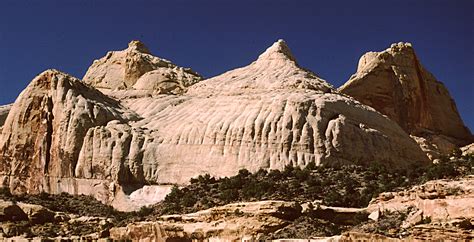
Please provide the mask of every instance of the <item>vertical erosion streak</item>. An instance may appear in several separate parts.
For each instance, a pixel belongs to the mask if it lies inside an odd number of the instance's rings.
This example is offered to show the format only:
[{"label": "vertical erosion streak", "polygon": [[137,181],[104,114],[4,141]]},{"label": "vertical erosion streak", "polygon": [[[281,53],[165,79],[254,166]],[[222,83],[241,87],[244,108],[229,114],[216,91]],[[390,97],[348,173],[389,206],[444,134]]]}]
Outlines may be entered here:
[{"label": "vertical erosion streak", "polygon": [[54,116],[52,111],[53,107],[52,97],[48,97],[47,100],[47,104],[46,123],[47,127],[46,134],[46,150],[45,159],[44,174],[47,174],[49,170],[52,148],[52,144],[53,124]]},{"label": "vertical erosion streak", "polygon": [[423,77],[423,74],[420,67],[420,64],[415,53],[413,53],[414,60],[414,64],[416,71],[417,76],[419,85],[420,85],[420,91],[421,101],[419,110],[413,110],[413,111],[418,113],[417,118],[418,116],[418,121],[421,125],[422,127],[426,128],[430,127],[432,122],[426,105],[428,101],[427,99],[426,92],[426,88],[425,81]]}]

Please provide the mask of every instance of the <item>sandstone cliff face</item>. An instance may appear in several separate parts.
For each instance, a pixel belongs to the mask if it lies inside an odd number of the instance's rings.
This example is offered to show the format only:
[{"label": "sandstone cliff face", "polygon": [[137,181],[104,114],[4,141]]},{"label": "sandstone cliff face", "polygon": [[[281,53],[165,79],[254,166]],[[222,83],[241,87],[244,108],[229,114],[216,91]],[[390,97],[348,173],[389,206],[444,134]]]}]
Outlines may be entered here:
[{"label": "sandstone cliff face", "polygon": [[[153,92],[156,81],[146,81],[161,72],[163,63],[174,70],[184,70],[147,53],[145,46],[132,42],[127,50],[110,54],[93,64],[84,78],[85,82],[100,88],[100,92],[74,78],[55,71],[48,71],[35,78],[15,103],[6,120],[0,143],[0,167],[4,185],[18,192],[62,192],[91,194],[101,200],[122,209],[130,209],[128,199],[119,191],[134,189],[145,184],[187,183],[191,177],[207,173],[216,176],[234,176],[242,167],[254,172],[260,169],[281,169],[286,165],[303,166],[313,161],[320,166],[338,163],[356,163],[365,164],[377,162],[394,167],[406,167],[411,164],[424,165],[429,161],[416,143],[393,121],[353,99],[340,94],[316,75],[299,67],[284,41],[278,41],[251,64],[190,86],[188,92]],[[173,76],[174,82],[185,87],[200,78],[186,74]],[[133,88],[140,85],[140,90]],[[156,77],[159,83],[163,80]]]},{"label": "sandstone cliff face", "polygon": [[35,192],[55,190],[61,184],[51,184],[51,179],[70,178],[75,176],[75,169],[85,135],[90,128],[103,125],[112,120],[119,122],[127,122],[139,118],[131,112],[122,110],[118,102],[83,84],[80,80],[54,70],[47,70],[36,77],[20,95],[11,109],[5,123],[0,140],[0,173],[2,177],[2,184],[8,186],[15,192]]},{"label": "sandstone cliff face", "polygon": [[399,124],[409,134],[422,138],[424,140],[418,140],[431,157],[441,154],[450,153],[453,148],[467,144],[473,141],[473,137],[467,127],[463,123],[454,102],[445,86],[423,67],[419,61],[411,45],[407,43],[392,44],[386,51],[367,53],[360,58],[357,72],[338,90],[355,98],[361,102],[374,108]]},{"label": "sandstone cliff face", "polygon": [[156,57],[151,55],[147,47],[142,43],[138,41],[131,41],[127,49],[120,51],[114,51],[108,52],[106,56],[98,60],[95,60],[84,76],[83,81],[97,88],[118,89],[135,89],[153,91],[159,93],[181,93],[189,86],[201,80],[202,77],[188,68],[179,67],[167,60]]}]

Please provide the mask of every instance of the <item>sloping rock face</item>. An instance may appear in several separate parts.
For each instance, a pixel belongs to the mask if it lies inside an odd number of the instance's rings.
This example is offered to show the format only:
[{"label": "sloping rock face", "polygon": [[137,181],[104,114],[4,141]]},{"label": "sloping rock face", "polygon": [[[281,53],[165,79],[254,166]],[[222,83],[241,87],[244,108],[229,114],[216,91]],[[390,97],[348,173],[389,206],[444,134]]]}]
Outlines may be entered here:
[{"label": "sloping rock face", "polygon": [[418,59],[410,43],[398,43],[381,52],[369,52],[363,55],[359,61],[357,72],[339,89],[343,93],[348,94],[361,102],[374,108],[399,124],[405,131],[414,136],[421,137],[418,141],[431,157],[449,153],[455,148],[473,142],[473,137],[468,128],[464,125],[454,102],[445,86],[423,67]]},{"label": "sloping rock face", "polygon": [[235,96],[241,94],[250,94],[270,92],[277,90],[293,91],[294,90],[308,90],[316,91],[320,93],[327,93],[334,92],[333,87],[312,72],[301,68],[297,63],[289,48],[283,40],[279,40],[259,56],[257,60],[247,66],[229,71],[223,74],[192,86],[187,93],[194,96]]},{"label": "sloping rock face", "polygon": [[[20,95],[13,106],[4,125],[0,141],[0,173],[3,186],[8,186],[14,192],[23,193],[21,192],[35,193],[43,191],[50,192],[73,192],[78,190],[77,184],[69,184],[65,178],[83,177],[75,171],[85,137],[89,129],[103,126],[112,120],[121,123],[139,119],[134,113],[123,110],[118,102],[87,86],[81,81],[66,74],[53,70],[47,70],[36,77]],[[123,163],[115,163],[107,168],[114,171],[107,173],[97,167],[90,168],[101,176],[117,180],[120,173],[124,172]]]},{"label": "sloping rock face", "polygon": [[313,161],[317,164],[351,163],[356,162],[362,163],[379,162],[396,167],[404,167],[413,162],[421,164],[427,160],[422,152],[397,124],[366,106],[339,94],[328,84],[314,74],[299,67],[284,41],[278,41],[264,52],[256,61],[249,65],[200,82],[190,87],[187,93],[181,96],[161,95],[153,97],[138,97],[128,91],[109,93],[122,100],[123,104],[144,118],[132,126],[154,131],[149,134],[154,138],[151,143],[144,142],[143,164],[151,164],[145,177],[154,181],[170,183],[186,183],[190,177],[205,173],[217,176],[231,176],[243,167],[254,172],[261,168],[280,169],[289,164],[303,166]]},{"label": "sloping rock face", "polygon": [[[190,86],[187,92],[179,95],[139,90],[130,87],[141,83],[140,78],[157,74],[148,68],[145,75],[140,67],[117,71],[124,66],[117,64],[120,56],[131,54],[136,57],[129,60],[127,66],[141,66],[143,61],[160,60],[146,53],[145,47],[133,42],[127,50],[110,54],[93,64],[86,75],[85,82],[100,88],[100,92],[76,79],[56,71],[47,71],[34,79],[17,100],[7,118],[0,141],[0,173],[3,179],[2,184],[17,192],[62,192],[91,194],[100,200],[122,209],[129,209],[134,206],[121,191],[130,192],[146,184],[155,185],[166,183],[185,184],[194,176],[207,173],[217,177],[235,175],[242,167],[254,172],[260,169],[283,169],[286,165],[303,166],[313,161],[320,166],[341,163],[354,163],[365,164],[376,162],[393,167],[402,168],[412,165],[422,165],[429,162],[419,147],[396,123],[367,106],[338,93],[328,84],[313,73],[299,67],[284,41],[277,41],[252,64]],[[187,83],[187,75],[177,75],[175,83]],[[152,202],[137,195],[134,199]],[[117,90],[123,84],[127,89]]]},{"label": "sloping rock face", "polygon": [[131,41],[127,49],[120,51],[114,51],[108,52],[106,56],[93,62],[84,76],[83,81],[97,88],[118,89],[132,89],[152,91],[159,93],[175,94],[184,92],[187,87],[201,80],[202,77],[188,68],[179,67],[167,60],[156,57],[151,55],[147,47],[142,43],[138,41]]}]

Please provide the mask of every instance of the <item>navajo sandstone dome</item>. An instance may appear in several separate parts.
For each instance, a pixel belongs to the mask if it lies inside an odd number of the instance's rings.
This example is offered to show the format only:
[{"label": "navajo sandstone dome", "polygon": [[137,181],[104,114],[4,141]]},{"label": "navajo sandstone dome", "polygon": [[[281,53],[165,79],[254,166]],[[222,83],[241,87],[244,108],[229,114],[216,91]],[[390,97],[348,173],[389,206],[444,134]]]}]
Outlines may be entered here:
[{"label": "navajo sandstone dome", "polygon": [[[303,166],[311,162],[321,165],[345,163],[369,164],[375,162],[395,168],[404,168],[426,164],[431,161],[412,136],[411,128],[425,119],[414,119],[409,115],[403,120],[395,118],[375,104],[367,102],[360,90],[354,94],[361,102],[337,90],[313,73],[300,67],[283,40],[278,40],[249,65],[206,80],[190,69],[180,67],[167,60],[153,56],[141,42],[133,40],[125,50],[108,52],[106,56],[95,61],[81,80],[56,70],[48,70],[38,75],[20,95],[12,106],[2,107],[0,114],[8,113],[0,138],[0,170],[1,184],[15,193],[37,193],[42,191],[52,193],[90,194],[102,201],[123,210],[135,209],[139,206],[156,202],[163,197],[159,184],[186,184],[192,177],[207,173],[213,176],[231,176],[243,168],[253,171],[260,169],[281,169],[288,165]],[[395,61],[387,64],[399,71],[407,67]],[[473,138],[470,131],[466,128],[459,137]],[[352,93],[346,84],[342,92]],[[365,61],[377,54],[364,55]],[[358,67],[362,69],[370,74],[372,69]],[[436,148],[427,138],[424,142]],[[373,82],[386,82],[376,78]],[[138,196],[141,202],[132,200]],[[410,126],[399,124],[406,121]]]}]

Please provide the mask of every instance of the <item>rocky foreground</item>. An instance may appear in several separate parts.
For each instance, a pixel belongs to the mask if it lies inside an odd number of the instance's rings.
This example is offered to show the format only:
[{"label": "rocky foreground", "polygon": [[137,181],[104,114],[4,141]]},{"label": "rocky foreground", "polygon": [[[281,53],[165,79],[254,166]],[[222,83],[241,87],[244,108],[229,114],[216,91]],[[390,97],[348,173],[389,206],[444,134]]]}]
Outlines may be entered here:
[{"label": "rocky foreground", "polygon": [[[164,201],[151,207],[146,207],[137,212],[124,213],[102,204],[89,196],[55,195],[42,194],[38,196],[14,196],[4,190],[0,197],[4,199],[0,204],[1,233],[5,240],[12,240],[40,238],[64,239],[158,241],[217,240],[221,241],[295,239],[317,239],[327,241],[342,241],[364,239],[387,241],[408,241],[428,239],[459,240],[474,240],[474,189],[474,156],[462,156],[436,165],[412,175],[403,175],[399,182],[379,180],[379,191],[390,190],[379,194],[367,204],[362,201],[373,196],[370,190],[371,184],[352,187],[347,182],[358,184],[358,180],[370,182],[367,177],[392,176],[384,170],[342,167],[338,170],[310,167],[300,170],[287,167],[279,176],[280,181],[275,176],[279,172],[250,174],[243,171],[231,178],[219,179],[202,176],[184,188],[174,188]],[[255,183],[257,187],[265,182],[272,188],[262,194],[259,190],[252,194],[247,183]],[[319,177],[323,180],[312,187],[300,186],[294,179],[314,180]],[[311,200],[312,196],[306,192],[317,187],[323,200]],[[342,181],[336,176],[340,173],[350,176]],[[323,174],[336,174],[335,178],[325,178]],[[358,207],[331,206],[332,204],[353,205]],[[331,190],[337,190],[342,196],[331,195]],[[283,190],[291,195],[286,197],[278,192]],[[232,191],[238,196],[230,197],[226,191]],[[285,187],[282,183],[281,179],[289,181]],[[429,179],[418,185],[408,185]],[[443,176],[445,179],[428,180]],[[210,205],[204,204],[204,200],[210,201]],[[349,190],[359,196],[348,194]],[[348,169],[357,170],[352,174]],[[323,187],[330,187],[329,192]],[[193,198],[190,193],[200,199]]]},{"label": "rocky foreground", "polygon": [[[1,229],[5,241],[15,241],[21,239],[26,239],[19,226],[20,221],[32,221],[31,234],[40,231],[45,235],[63,234],[61,237],[49,237],[59,239],[82,239],[93,240],[104,239],[144,241],[193,240],[255,240],[283,238],[303,238],[293,237],[295,232],[304,235],[301,231],[322,230],[332,226],[336,230],[341,228],[352,228],[337,236],[311,238],[329,241],[341,241],[363,239],[375,239],[385,241],[397,241],[393,237],[407,241],[428,239],[457,240],[474,240],[474,216],[474,190],[474,177],[469,177],[454,181],[435,180],[404,192],[382,194],[366,208],[327,207],[316,203],[299,204],[294,202],[276,201],[265,201],[236,203],[183,215],[170,215],[157,217],[155,221],[132,222],[123,227],[114,227],[112,218],[82,216],[52,211],[38,205],[0,201]],[[81,234],[95,230],[101,231],[88,234]],[[23,236],[12,236],[19,234]]]}]

